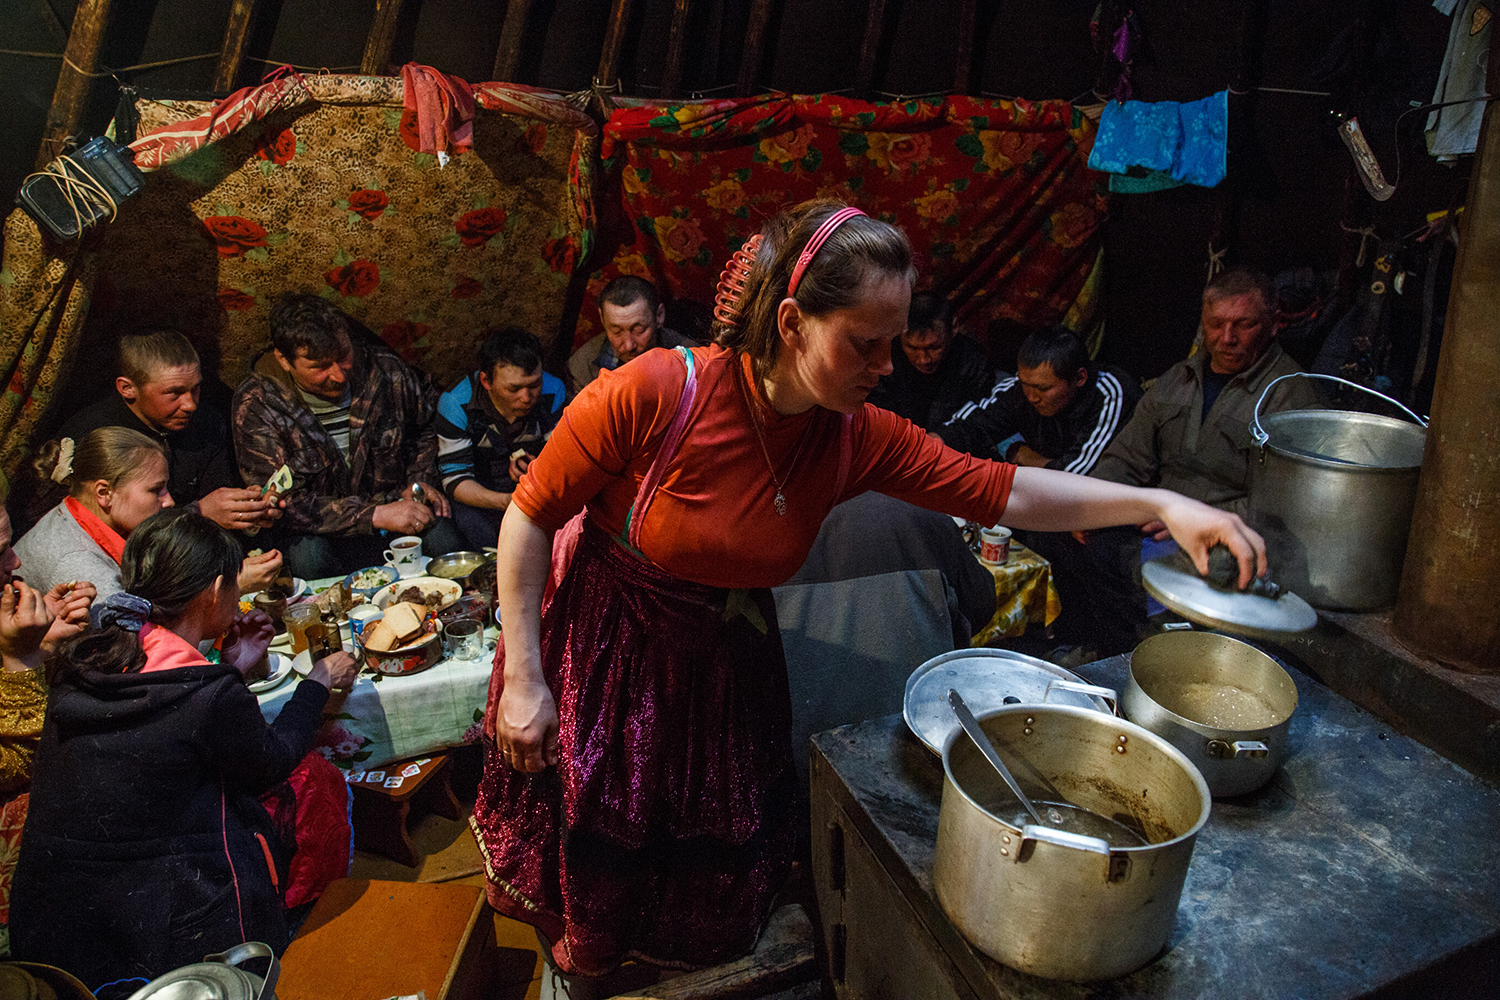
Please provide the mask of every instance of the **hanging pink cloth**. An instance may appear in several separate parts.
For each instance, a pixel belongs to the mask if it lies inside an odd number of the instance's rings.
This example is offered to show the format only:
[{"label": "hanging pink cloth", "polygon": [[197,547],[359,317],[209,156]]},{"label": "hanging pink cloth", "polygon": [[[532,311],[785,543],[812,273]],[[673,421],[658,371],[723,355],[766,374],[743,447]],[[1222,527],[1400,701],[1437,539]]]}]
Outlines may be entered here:
[{"label": "hanging pink cloth", "polygon": [[470,85],[461,79],[444,74],[434,68],[409,62],[402,67],[405,109],[415,114],[421,152],[433,154],[458,154],[472,149],[472,131],[475,106],[473,91]]}]

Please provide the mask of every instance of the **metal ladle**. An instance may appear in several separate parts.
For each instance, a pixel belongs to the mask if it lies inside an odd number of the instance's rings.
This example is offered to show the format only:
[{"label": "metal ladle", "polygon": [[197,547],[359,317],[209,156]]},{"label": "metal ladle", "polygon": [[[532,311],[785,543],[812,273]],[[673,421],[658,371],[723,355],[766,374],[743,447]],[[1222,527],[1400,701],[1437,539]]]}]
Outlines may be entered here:
[{"label": "metal ladle", "polygon": [[950,688],[947,697],[950,707],[965,731],[1003,779],[1011,791],[1025,808],[1038,826],[1049,826],[1025,794],[981,728],[977,720],[956,690]]}]

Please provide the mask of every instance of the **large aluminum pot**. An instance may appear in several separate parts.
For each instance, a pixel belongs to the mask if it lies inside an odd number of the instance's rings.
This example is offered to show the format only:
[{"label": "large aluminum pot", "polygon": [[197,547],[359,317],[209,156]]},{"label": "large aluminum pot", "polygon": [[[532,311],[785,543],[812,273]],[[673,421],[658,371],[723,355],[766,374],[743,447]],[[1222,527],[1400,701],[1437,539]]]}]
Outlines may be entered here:
[{"label": "large aluminum pot", "polygon": [[1042,977],[1080,981],[1113,978],[1135,970],[1155,957],[1168,940],[1197,834],[1209,817],[1211,794],[1201,775],[1181,752],[1143,728],[1101,712],[1076,707],[1016,705],[984,714],[979,723],[1028,796],[1040,801],[1067,802],[1120,821],[1145,835],[1145,846],[1113,847],[1105,840],[1006,821],[1020,810],[1001,779],[964,731],[956,732],[944,746],[944,783],[934,865],[935,893],[945,912],[964,936],[985,954],[1013,968]]},{"label": "large aluminum pot", "polygon": [[1146,638],[1132,653],[1128,681],[1120,704],[1126,718],[1169,741],[1197,766],[1215,797],[1247,794],[1268,782],[1285,757],[1288,728],[1299,699],[1294,681],[1269,655],[1238,639],[1206,632],[1175,631]]},{"label": "large aluminum pot", "polygon": [[1372,414],[1334,410],[1291,410],[1261,418],[1258,409],[1277,382],[1290,377],[1321,378],[1362,389],[1366,387],[1334,377],[1296,373],[1270,382],[1257,404],[1250,431],[1260,451],[1252,467],[1247,520],[1265,536],[1277,582],[1317,608],[1363,611],[1390,606],[1396,599],[1425,443],[1425,421],[1392,399],[1364,389],[1409,413],[1418,424]]}]

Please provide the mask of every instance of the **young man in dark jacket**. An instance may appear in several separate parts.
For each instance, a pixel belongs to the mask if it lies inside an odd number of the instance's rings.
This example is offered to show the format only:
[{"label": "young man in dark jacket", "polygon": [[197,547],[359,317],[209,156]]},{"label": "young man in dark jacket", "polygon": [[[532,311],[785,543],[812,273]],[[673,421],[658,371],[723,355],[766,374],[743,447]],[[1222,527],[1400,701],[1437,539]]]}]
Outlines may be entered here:
[{"label": "young man in dark jacket", "polygon": [[867,401],[905,417],[926,430],[935,430],[964,404],[985,394],[996,376],[982,348],[970,338],[955,334],[949,300],[933,293],[913,294],[908,314],[907,328],[891,351],[892,373],[883,377]]},{"label": "young man in dark jacket", "polygon": [[998,446],[1005,445],[1004,458],[1017,464],[1087,474],[1131,415],[1142,394],[1137,382],[1125,373],[1109,369],[1094,369],[1082,342],[1066,328],[1054,327],[1029,334],[1017,354],[1018,375],[1000,378],[986,397],[967,403],[935,431],[950,447],[982,457],[995,458]]},{"label": "young man in dark jacket", "polygon": [[463,378],[439,399],[437,426],[439,445],[438,466],[443,488],[451,494],[454,518],[472,550],[496,545],[501,520],[516,486],[531,461],[540,451],[560,420],[567,393],[561,381],[542,369],[542,346],[536,336],[516,326],[489,332],[479,350],[479,369]]},{"label": "young man in dark jacket", "polygon": [[435,416],[438,392],[429,375],[406,366],[391,350],[370,336],[355,336],[349,318],[326,300],[310,295],[285,296],[270,313],[272,349],[261,354],[234,397],[233,434],[240,471],[246,484],[262,485],[285,463],[294,480],[276,536],[291,574],[305,578],[327,577],[381,562],[386,540],[380,533],[423,536],[423,554],[433,557],[463,548],[462,538],[451,519],[448,498],[437,488]]}]

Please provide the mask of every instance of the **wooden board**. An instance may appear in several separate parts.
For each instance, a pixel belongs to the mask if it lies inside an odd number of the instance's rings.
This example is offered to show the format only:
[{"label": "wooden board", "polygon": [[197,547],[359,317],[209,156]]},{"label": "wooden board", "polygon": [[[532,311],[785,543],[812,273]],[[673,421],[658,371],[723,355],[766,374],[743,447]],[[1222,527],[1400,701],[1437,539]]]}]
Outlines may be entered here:
[{"label": "wooden board", "polygon": [[474,1000],[485,995],[493,953],[493,936],[483,892],[478,886],[344,879],[331,883],[282,957],[282,974],[276,990],[279,1000],[368,1000],[426,992],[427,1000]]}]

